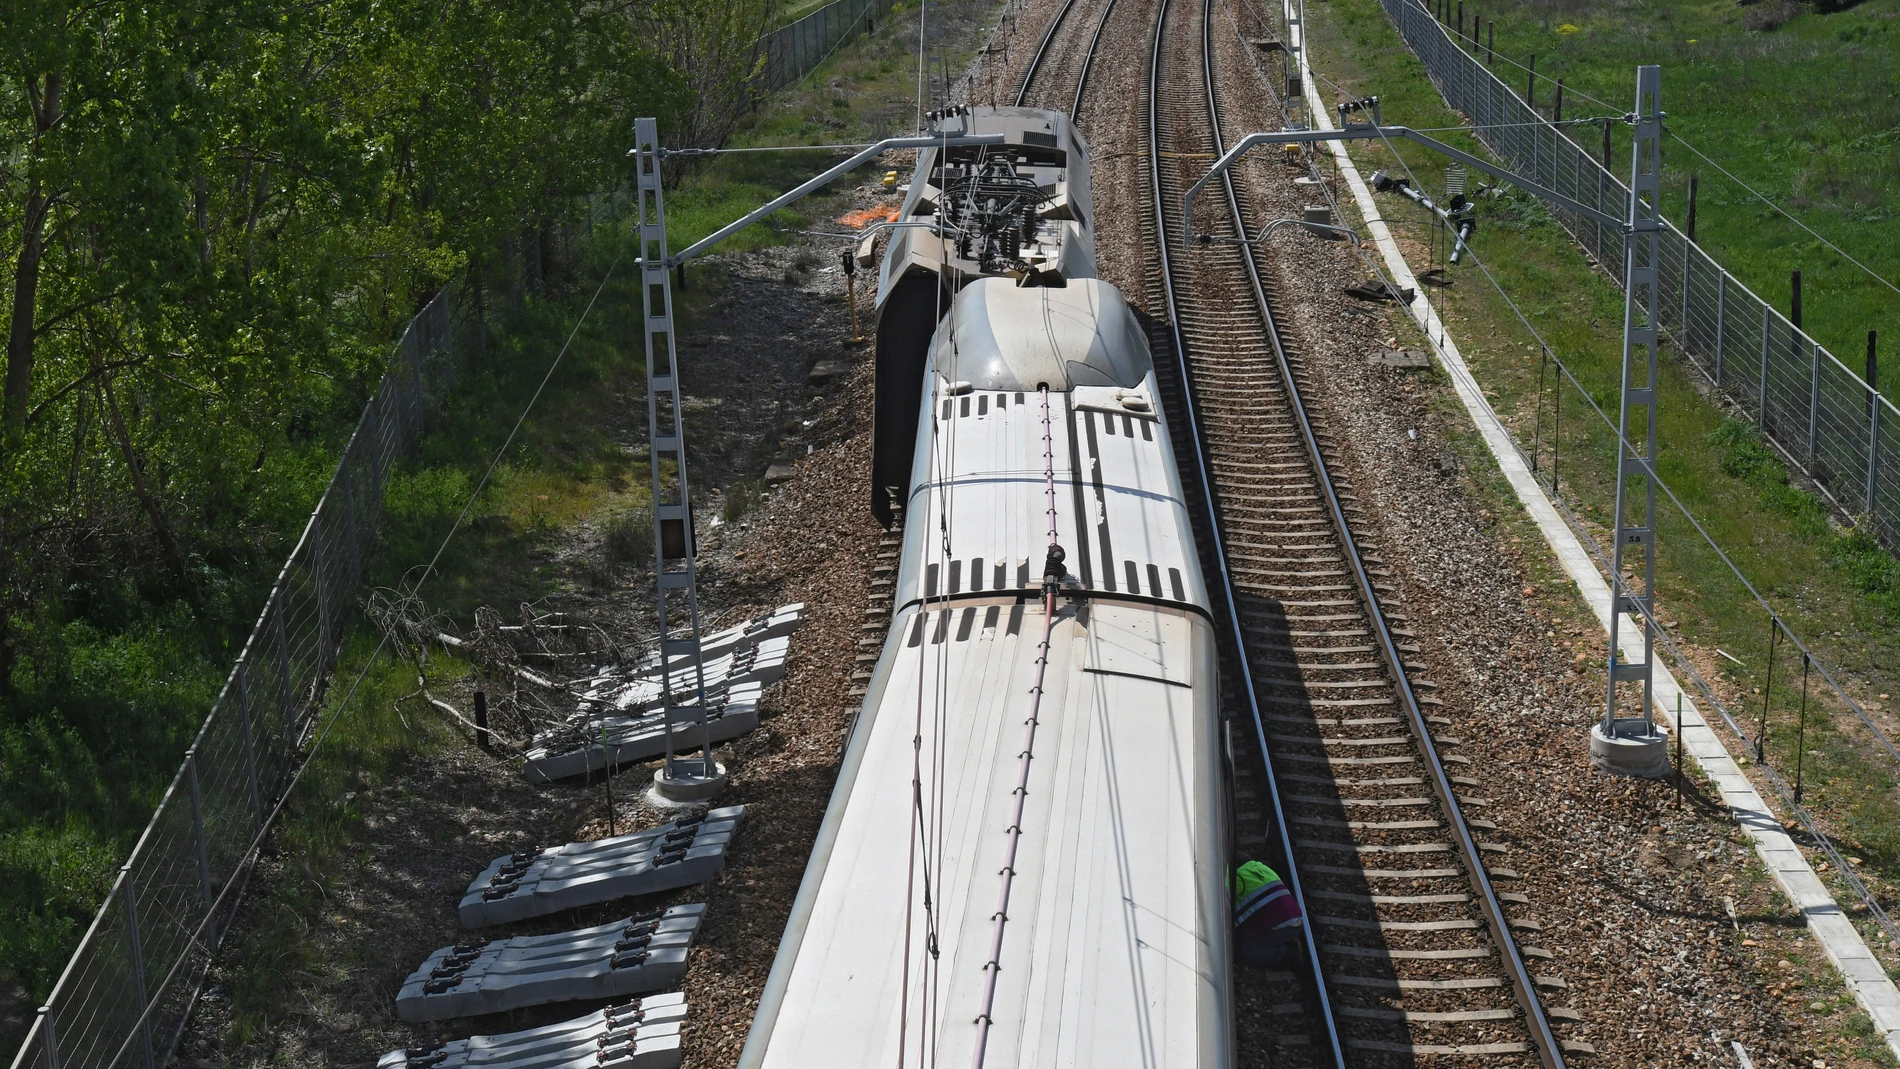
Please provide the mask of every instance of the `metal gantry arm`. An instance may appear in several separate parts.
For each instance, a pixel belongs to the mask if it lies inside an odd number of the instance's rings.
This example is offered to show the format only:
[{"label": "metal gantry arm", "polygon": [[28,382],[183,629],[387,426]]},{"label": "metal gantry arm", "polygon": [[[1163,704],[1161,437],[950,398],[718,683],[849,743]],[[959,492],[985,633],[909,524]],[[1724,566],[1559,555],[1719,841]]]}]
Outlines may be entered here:
[{"label": "metal gantry arm", "polygon": [[885,152],[897,150],[1002,145],[1006,135],[998,133],[981,135],[908,136],[884,139],[856,154],[666,259],[666,266],[670,268],[705,253],[716,244],[810,194]]},{"label": "metal gantry arm", "polygon": [[1193,231],[1192,201],[1204,186],[1230,169],[1251,150],[1262,145],[1353,140],[1408,140],[1438,152],[1467,166],[1519,187],[1560,207],[1623,233],[1629,233],[1632,228],[1627,220],[1615,217],[1558,192],[1547,186],[1404,126],[1387,126],[1372,124],[1351,124],[1335,130],[1296,130],[1252,133],[1245,136],[1215,162],[1207,175],[1193,185],[1184,196],[1184,244],[1191,245],[1204,238]]},{"label": "metal gantry arm", "polygon": [[[677,357],[671,269],[887,151],[1004,144],[1004,134],[968,135],[947,133],[888,138],[866,148],[676,254],[669,253],[661,166],[668,152],[660,145],[656,119],[639,117],[635,124],[635,156],[638,204],[635,232],[639,247],[647,379],[648,421],[663,731],[666,745],[665,773],[676,779],[710,779],[719,775],[711,754],[696,582],[695,546]],[[689,747],[696,745],[702,757],[683,766],[674,749],[677,729],[682,727]],[[673,685],[675,675],[690,673],[692,698],[684,701]],[[602,746],[611,776],[613,760],[603,739]]]}]

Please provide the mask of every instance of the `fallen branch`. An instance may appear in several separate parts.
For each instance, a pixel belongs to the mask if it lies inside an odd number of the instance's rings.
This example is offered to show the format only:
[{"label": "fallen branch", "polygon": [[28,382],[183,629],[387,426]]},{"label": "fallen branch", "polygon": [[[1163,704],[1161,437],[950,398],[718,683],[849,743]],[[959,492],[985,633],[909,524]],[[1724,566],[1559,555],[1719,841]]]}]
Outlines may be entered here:
[{"label": "fallen branch", "polygon": [[[522,666],[509,664],[498,665],[524,681],[547,689],[565,691],[569,685],[566,681],[558,682],[550,679]],[[447,647],[461,649],[469,648],[471,643],[438,630],[434,636],[437,641]]]}]

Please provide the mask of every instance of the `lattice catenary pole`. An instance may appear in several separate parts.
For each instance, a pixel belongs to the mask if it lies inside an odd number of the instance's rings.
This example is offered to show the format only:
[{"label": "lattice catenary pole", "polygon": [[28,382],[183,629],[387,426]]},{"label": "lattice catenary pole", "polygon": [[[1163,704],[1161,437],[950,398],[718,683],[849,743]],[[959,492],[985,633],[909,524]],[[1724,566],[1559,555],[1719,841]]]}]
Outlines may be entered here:
[{"label": "lattice catenary pole", "polygon": [[[1657,334],[1661,154],[1660,67],[1638,67],[1629,219],[1630,231],[1626,244],[1626,292],[1615,504],[1615,534],[1611,575],[1613,597],[1609,625],[1608,682],[1603,731],[1615,736],[1620,683],[1640,683],[1645,734],[1653,734],[1652,689],[1655,639],[1650,617],[1654,602],[1655,526],[1656,481],[1648,475],[1656,459]],[[1620,622],[1625,612],[1642,634],[1641,660],[1623,660],[1619,644]],[[1631,553],[1639,554],[1639,579],[1627,580],[1624,573],[1625,559]],[[1640,522],[1632,522],[1631,494],[1640,493]],[[1631,480],[1641,480],[1640,491]]]},{"label": "lattice catenary pole", "polygon": [[[637,219],[643,304],[657,604],[667,776],[681,774],[674,749],[675,725],[697,726],[704,775],[712,772],[694,557],[694,540],[681,400],[678,384],[672,298],[662,185],[661,154],[656,118],[636,118]],[[691,667],[695,683],[691,704],[681,704],[673,684],[673,672]],[[612,755],[602,753],[611,774]]]}]

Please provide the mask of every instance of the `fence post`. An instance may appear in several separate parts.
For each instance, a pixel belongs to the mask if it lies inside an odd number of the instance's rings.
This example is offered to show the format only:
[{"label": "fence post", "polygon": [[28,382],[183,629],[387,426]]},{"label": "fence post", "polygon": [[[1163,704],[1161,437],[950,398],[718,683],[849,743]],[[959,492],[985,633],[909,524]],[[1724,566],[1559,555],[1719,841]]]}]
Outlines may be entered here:
[{"label": "fence post", "polygon": [[1682,276],[1681,315],[1686,338],[1689,324],[1689,293],[1690,279],[1689,264],[1694,249],[1696,228],[1699,176],[1691,174],[1689,184],[1686,229]]},{"label": "fence post", "polygon": [[247,687],[245,681],[247,670],[246,662],[240,660],[235,675],[240,734],[254,823],[261,830],[263,822],[263,815],[256,771],[252,729],[248,706]]},{"label": "fence post", "polygon": [[1727,271],[1718,268],[1717,277],[1718,285],[1715,339],[1715,382],[1718,387],[1722,386],[1723,382],[1725,343],[1725,312]]},{"label": "fence post", "polygon": [[324,519],[320,503],[310,530],[310,552],[308,564],[312,579],[317,605],[318,626],[315,673],[320,676],[326,666],[329,629],[329,602],[324,575],[324,555],[322,551]]},{"label": "fence post", "polygon": [[211,885],[208,861],[208,848],[204,827],[199,779],[196,757],[197,751],[195,746],[187,751],[185,761],[191,806],[195,848],[201,896],[205,908],[208,912],[212,905]]},{"label": "fence post", "polygon": [[[353,585],[360,572],[360,551],[357,541],[358,534],[356,492],[356,477],[353,471],[357,443],[354,439],[344,455],[338,469],[343,493],[345,538],[348,554],[349,571],[346,580],[346,585]],[[366,406],[365,414],[358,426],[369,427],[374,426],[370,418],[372,413],[380,417],[381,397],[372,397]]]},{"label": "fence post", "polygon": [[[1531,126],[1527,131],[1530,140],[1531,150],[1531,158],[1530,173],[1534,180],[1543,181],[1541,172],[1539,146],[1542,126]],[[1532,106],[1533,116],[1536,108]]]},{"label": "fence post", "polygon": [[61,1069],[58,1043],[55,1028],[55,1017],[51,1005],[42,1005],[38,1010],[42,1036],[42,1048],[44,1052],[45,1069]]},{"label": "fence post", "polygon": [[1819,377],[1821,368],[1820,345],[1810,338],[1809,345],[1811,360],[1810,389],[1810,406],[1807,437],[1807,454],[1811,465],[1814,460],[1817,446],[1819,393]]},{"label": "fence post", "polygon": [[295,715],[291,666],[291,657],[284,620],[284,603],[286,595],[281,585],[274,593],[273,625],[279,654],[281,701],[281,720],[287,739],[292,735],[291,729]]},{"label": "fence post", "polygon": [[1764,302],[1762,310],[1762,320],[1758,411],[1759,411],[1759,423],[1764,433],[1770,433],[1770,412],[1768,402],[1769,363],[1771,335],[1772,309]]},{"label": "fence post", "polygon": [[128,862],[121,870],[130,969],[137,998],[141,1063],[147,1069],[153,1069],[153,1055],[147,1011],[149,1007],[142,956],[142,947],[137,915],[135,882],[132,863]]},{"label": "fence post", "polygon": [[[1596,237],[1594,252],[1600,264],[1604,262],[1604,254],[1603,223],[1599,220],[1595,223]],[[1605,171],[1599,170],[1596,174],[1596,189],[1595,206],[1600,213],[1603,209],[1603,188]],[[1608,136],[1606,123],[1605,130],[1605,141],[1607,146]]]},{"label": "fence post", "polygon": [[1876,508],[1879,464],[1880,424],[1880,397],[1877,386],[1876,344],[1878,332],[1871,330],[1867,333],[1866,380],[1869,404],[1869,442],[1866,487],[1866,511],[1872,518]]}]

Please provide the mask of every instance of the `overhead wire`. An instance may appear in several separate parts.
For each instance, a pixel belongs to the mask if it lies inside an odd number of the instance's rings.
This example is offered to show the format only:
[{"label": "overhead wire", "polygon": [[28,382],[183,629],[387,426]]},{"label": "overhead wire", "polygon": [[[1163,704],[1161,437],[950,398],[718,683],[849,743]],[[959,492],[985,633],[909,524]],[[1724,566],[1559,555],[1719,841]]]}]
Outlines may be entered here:
[{"label": "overhead wire", "polygon": [[[956,423],[952,420],[947,435],[941,426],[939,401],[950,403],[942,387],[948,380],[934,367],[940,346],[950,344],[953,375],[956,367],[957,347],[953,330],[926,348],[926,373],[932,388],[927,413],[931,423],[926,468],[931,473],[925,499],[922,570],[918,578],[923,587],[918,616],[918,670],[913,747],[912,808],[908,838],[906,926],[901,970],[898,1056],[900,1069],[906,1064],[912,988],[911,976],[919,854],[923,867],[924,957],[919,963],[922,1022],[919,1037],[918,1067],[934,1061],[941,985],[936,972],[940,953],[938,918],[942,904],[933,897],[933,886],[942,893],[942,816],[947,714],[948,676],[943,649],[932,659],[930,649],[942,645],[930,636],[933,556],[942,553],[937,565],[946,570],[952,557],[951,526],[955,484]],[[925,805],[923,746],[926,681],[929,685],[932,735],[930,806]],[[936,149],[938,200],[935,213],[942,218],[948,170],[948,128],[939,126],[942,142]],[[934,323],[943,321],[944,279],[949,276],[948,249],[939,235]],[[930,529],[933,498],[938,529],[934,540]],[[940,604],[948,604],[947,584],[941,587]],[[937,631],[947,627],[947,617],[939,617]]]},{"label": "overhead wire", "polygon": [[1900,286],[1877,272],[1777,204],[1765,195],[1756,190],[1719,163],[1675,133],[1664,122],[1663,130],[1678,143],[1754,197],[1861,270],[1873,279],[1900,295]]}]

